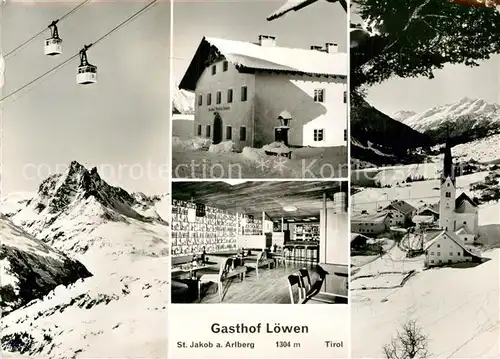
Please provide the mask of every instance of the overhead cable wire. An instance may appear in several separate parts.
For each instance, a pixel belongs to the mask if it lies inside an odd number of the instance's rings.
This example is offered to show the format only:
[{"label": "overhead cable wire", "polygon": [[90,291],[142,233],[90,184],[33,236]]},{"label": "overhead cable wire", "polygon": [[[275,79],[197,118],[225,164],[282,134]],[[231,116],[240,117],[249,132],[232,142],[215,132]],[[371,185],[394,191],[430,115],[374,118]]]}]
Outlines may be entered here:
[{"label": "overhead cable wire", "polygon": [[[55,66],[24,85],[18,88],[0,99],[0,103],[7,99],[50,74],[59,69],[71,61],[75,58],[79,56],[80,52],[78,52],[67,59],[61,63]],[[114,32],[118,30],[126,24],[133,20],[142,14],[158,2],[158,0],[152,0],[151,2],[131,16],[99,38],[94,42],[90,44],[87,48],[97,44],[103,40]]]},{"label": "overhead cable wire", "polygon": [[[4,55],[4,59],[10,56],[16,52],[20,49],[28,44],[41,35],[45,32],[47,31],[48,27],[46,27],[13,49]],[[60,21],[66,18],[75,12],[87,3],[91,1],[92,0],[85,0],[82,2],[67,13],[58,19],[56,22]]]}]

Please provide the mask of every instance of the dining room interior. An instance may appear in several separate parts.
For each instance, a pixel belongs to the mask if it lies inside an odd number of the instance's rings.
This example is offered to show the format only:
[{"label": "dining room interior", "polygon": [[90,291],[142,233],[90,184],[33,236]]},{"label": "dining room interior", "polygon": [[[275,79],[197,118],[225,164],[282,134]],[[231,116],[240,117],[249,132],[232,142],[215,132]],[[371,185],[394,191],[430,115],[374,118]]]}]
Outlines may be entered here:
[{"label": "dining room interior", "polygon": [[227,181],[172,182],[172,244],[171,291],[172,303],[309,304],[348,304],[348,291],[349,225],[347,211],[348,181]]}]

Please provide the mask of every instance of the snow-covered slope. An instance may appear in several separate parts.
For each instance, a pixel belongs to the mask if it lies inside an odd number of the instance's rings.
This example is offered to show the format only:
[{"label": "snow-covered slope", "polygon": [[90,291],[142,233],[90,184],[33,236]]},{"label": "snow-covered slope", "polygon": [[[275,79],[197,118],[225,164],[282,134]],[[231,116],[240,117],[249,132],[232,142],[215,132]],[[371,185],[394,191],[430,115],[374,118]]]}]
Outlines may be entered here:
[{"label": "snow-covered slope", "polygon": [[7,195],[0,200],[0,213],[7,217],[10,217],[15,214],[19,212],[35,194],[31,192],[15,192]]},{"label": "snow-covered slope", "polygon": [[485,138],[479,139],[463,144],[456,145],[453,149],[454,154],[455,158],[463,161],[474,160],[483,163],[491,162],[500,160],[500,134],[496,134]]},{"label": "snow-covered slope", "polygon": [[176,85],[172,90],[172,95],[173,113],[193,114],[195,109],[195,94],[191,92],[179,89]]},{"label": "snow-covered slope", "polygon": [[403,122],[410,117],[415,116],[417,113],[413,111],[410,111],[402,110],[393,114],[392,118],[395,120],[402,122]]},{"label": "snow-covered slope", "polygon": [[[53,247],[81,261],[94,276],[66,287],[60,286],[41,299],[14,311],[2,319],[0,330],[2,334],[2,348],[10,352],[33,356],[51,358],[88,358],[117,357],[165,358],[167,349],[166,322],[166,305],[170,290],[167,275],[169,266],[168,249],[168,224],[165,204],[168,200],[168,195],[149,197],[142,194],[131,194],[121,188],[112,186],[102,180],[95,169],[89,170],[73,161],[65,173],[51,176],[42,182],[37,193],[18,210],[10,214],[12,221],[34,236]],[[16,207],[5,202],[0,208]]]},{"label": "snow-covered slope", "polygon": [[71,259],[62,253],[53,249],[41,241],[34,238],[10,222],[4,215],[0,215],[0,309],[4,315],[37,298],[42,297],[60,284],[68,285],[79,279],[91,276],[90,272],[79,262]]},{"label": "snow-covered slope", "polygon": [[406,118],[403,122],[404,123],[414,129],[421,132],[437,128],[444,123],[456,120],[458,118],[466,116],[472,116],[477,117],[478,121],[482,121],[487,120],[493,122],[500,122],[500,105],[496,104],[490,104],[481,99],[471,99],[466,97],[453,104],[448,104],[434,107],[422,112]]},{"label": "snow-covered slope", "polygon": [[[352,313],[352,358],[384,358],[383,345],[390,344],[391,340],[408,320],[415,320],[428,337],[429,357],[436,358],[498,358],[500,329],[498,300],[499,296],[499,281],[500,249],[485,250],[482,255],[490,260],[475,267],[463,268],[448,267],[423,270],[423,257],[407,258],[396,246],[391,252],[360,268],[356,276],[371,276],[369,280],[380,282],[384,272],[393,274],[414,269],[418,271],[402,287],[389,289],[356,290],[351,293]],[[500,204],[496,203],[495,207],[481,208],[479,214],[479,224],[481,228],[493,224],[500,228]]]}]

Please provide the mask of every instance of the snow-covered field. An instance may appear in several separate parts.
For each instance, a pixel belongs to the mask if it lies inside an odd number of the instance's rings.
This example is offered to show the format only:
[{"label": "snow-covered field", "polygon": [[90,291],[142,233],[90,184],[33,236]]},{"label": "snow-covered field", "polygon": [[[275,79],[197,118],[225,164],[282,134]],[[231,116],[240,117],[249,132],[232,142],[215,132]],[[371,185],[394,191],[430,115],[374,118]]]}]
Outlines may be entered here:
[{"label": "snow-covered field", "polygon": [[472,159],[482,163],[485,163],[500,160],[500,134],[496,134],[491,136],[470,142],[465,144],[461,144],[453,147],[453,152],[455,157],[460,160],[467,161]]},{"label": "snow-covered field", "polygon": [[[352,207],[354,212],[359,212],[365,210],[372,212],[381,206],[387,206],[391,201],[396,199],[400,200],[404,200],[418,208],[426,204],[432,204],[438,202],[440,197],[440,190],[439,192],[440,182],[439,178],[434,180],[420,181],[408,183],[401,187],[377,188],[364,188],[359,192],[351,196]],[[466,194],[473,196],[470,190],[470,185],[476,182],[483,181],[489,172],[479,172],[469,175],[461,176],[456,178],[457,186],[457,196],[462,192],[468,193]]]},{"label": "snow-covered field", "polygon": [[[26,308],[15,311],[3,319],[1,327],[3,348],[10,351],[20,350],[24,353],[32,356],[48,358],[166,358],[167,346],[166,325],[167,321],[166,310],[169,287],[165,277],[169,266],[166,257],[131,262],[116,263],[116,273],[111,273],[106,276],[95,276],[67,287],[59,286],[41,300],[33,302]],[[16,335],[24,338],[21,345],[13,339]],[[128,267],[124,275],[123,268]]]},{"label": "snow-covered field", "polygon": [[362,185],[367,184],[378,184],[381,186],[393,186],[404,183],[409,178],[415,179],[420,178],[430,179],[439,178],[440,172],[442,169],[440,162],[431,162],[427,163],[395,166],[378,167],[378,168],[358,170],[351,173],[351,179],[352,183]]},{"label": "snow-covered field", "polygon": [[[380,274],[386,272],[400,272],[417,271],[402,287],[390,289],[358,290],[353,291],[351,296],[352,310],[352,358],[383,358],[383,348],[408,320],[415,320],[429,338],[429,351],[432,358],[497,358],[499,353],[500,318],[499,301],[500,274],[498,269],[500,265],[500,248],[484,251],[482,256],[491,259],[475,267],[467,268],[439,268],[423,271],[423,257],[407,258],[402,250],[395,246],[388,254],[362,267],[352,279],[361,276],[374,275],[374,280],[363,284],[367,287],[372,287],[396,277]],[[500,203],[480,208],[479,219],[480,226],[495,224],[500,226]],[[500,242],[500,238],[496,238],[497,246]]]},{"label": "snow-covered field", "polygon": [[302,148],[293,150],[290,159],[280,156],[267,156],[263,149],[257,149],[246,147],[241,153],[224,151],[218,150],[204,150],[200,147],[208,147],[209,143],[201,144],[196,139],[186,140],[174,139],[172,150],[172,172],[174,178],[196,178],[209,179],[232,178],[338,178],[347,176],[347,147]]}]

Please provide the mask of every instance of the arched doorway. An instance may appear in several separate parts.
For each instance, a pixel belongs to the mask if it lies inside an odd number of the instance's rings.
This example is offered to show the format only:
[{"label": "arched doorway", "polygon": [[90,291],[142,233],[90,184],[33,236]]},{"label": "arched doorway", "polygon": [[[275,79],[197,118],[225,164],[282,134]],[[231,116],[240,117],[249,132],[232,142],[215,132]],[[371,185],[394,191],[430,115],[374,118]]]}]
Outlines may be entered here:
[{"label": "arched doorway", "polygon": [[223,132],[222,119],[219,113],[217,111],[214,115],[213,132],[213,143],[215,144],[219,144],[222,140]]}]

